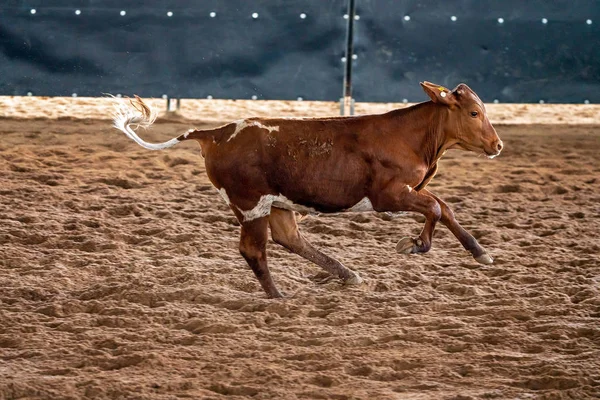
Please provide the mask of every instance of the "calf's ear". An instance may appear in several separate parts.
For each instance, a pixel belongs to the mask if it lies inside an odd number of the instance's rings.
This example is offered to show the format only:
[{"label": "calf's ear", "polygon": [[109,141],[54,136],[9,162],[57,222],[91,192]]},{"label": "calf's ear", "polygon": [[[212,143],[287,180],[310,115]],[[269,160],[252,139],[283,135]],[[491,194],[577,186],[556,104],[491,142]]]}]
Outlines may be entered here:
[{"label": "calf's ear", "polygon": [[451,107],[457,104],[457,100],[455,96],[452,91],[440,85],[437,85],[430,82],[425,81],[420,83],[420,84],[425,92],[430,98],[434,103],[443,104]]}]

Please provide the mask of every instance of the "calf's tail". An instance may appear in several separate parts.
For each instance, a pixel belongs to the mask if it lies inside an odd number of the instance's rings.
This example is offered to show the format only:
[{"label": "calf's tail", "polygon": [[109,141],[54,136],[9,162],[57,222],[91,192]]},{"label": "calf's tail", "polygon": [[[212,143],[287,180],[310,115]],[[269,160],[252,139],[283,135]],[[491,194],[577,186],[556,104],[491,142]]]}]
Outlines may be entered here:
[{"label": "calf's tail", "polygon": [[132,128],[134,125],[136,129],[140,127],[147,128],[151,126],[155,121],[157,117],[157,112],[143,102],[143,100],[136,95],[135,98],[129,100],[129,104],[119,101],[115,106],[116,111],[114,115],[113,123],[116,128],[120,130],[141,146],[150,150],[162,150],[173,146],[184,140],[193,139],[189,136],[190,132],[184,134],[162,143],[149,143],[140,138]]}]

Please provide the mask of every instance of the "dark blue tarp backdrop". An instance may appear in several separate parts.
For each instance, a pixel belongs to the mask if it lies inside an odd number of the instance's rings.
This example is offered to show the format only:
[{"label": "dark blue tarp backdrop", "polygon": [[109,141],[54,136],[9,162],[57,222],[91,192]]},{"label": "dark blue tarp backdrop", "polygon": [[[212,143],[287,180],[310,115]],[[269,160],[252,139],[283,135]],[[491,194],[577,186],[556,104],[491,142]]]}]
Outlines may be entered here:
[{"label": "dark blue tarp backdrop", "polygon": [[[25,1],[7,0],[0,3],[0,95],[59,95],[100,96],[105,93],[159,97],[202,98],[279,99],[338,100],[342,94],[346,37],[348,0],[149,0],[143,1],[83,0]],[[417,81],[426,80],[452,87],[461,81],[471,85],[485,101],[600,103],[600,2],[589,0],[505,0],[501,1],[451,0],[355,0],[357,17],[354,21],[352,72],[353,97],[358,101],[421,101],[425,99]]]},{"label": "dark blue tarp backdrop", "polygon": [[145,1],[141,2],[93,1],[64,1],[13,2],[13,7],[2,7],[0,18],[0,94],[71,95],[100,96],[103,92],[158,97],[166,93],[169,97],[198,98],[210,96],[221,98],[295,99],[301,97],[310,100],[331,100],[339,98],[343,77],[340,61],[345,49],[345,0],[260,1]]},{"label": "dark blue tarp backdrop", "polygon": [[357,58],[353,62],[353,95],[359,101],[387,101],[405,98],[412,102],[423,97],[420,87],[414,82],[427,80],[451,87],[465,81],[479,93],[484,101],[517,102],[567,102],[582,103],[586,100],[596,103],[600,103],[600,2],[588,0],[514,0],[492,1],[462,0],[427,1],[409,0],[357,0],[356,12],[359,18],[354,25],[354,45]]}]

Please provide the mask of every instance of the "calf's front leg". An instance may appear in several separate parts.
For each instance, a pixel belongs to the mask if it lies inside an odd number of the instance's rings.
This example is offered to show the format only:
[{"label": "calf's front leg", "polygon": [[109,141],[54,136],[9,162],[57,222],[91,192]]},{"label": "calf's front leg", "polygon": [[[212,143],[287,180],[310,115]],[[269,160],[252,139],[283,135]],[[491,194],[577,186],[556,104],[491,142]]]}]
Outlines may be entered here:
[{"label": "calf's front leg", "polygon": [[402,211],[411,211],[420,213],[424,215],[426,219],[424,227],[418,238],[405,238],[401,239],[396,248],[397,252],[406,254],[423,252],[427,252],[431,248],[432,238],[436,223],[440,220],[442,213],[439,203],[432,197],[414,190],[409,186],[402,182],[397,181],[391,183],[386,186],[385,190],[378,194],[374,200],[373,204],[376,211],[389,211],[393,212]]},{"label": "calf's front leg", "polygon": [[466,231],[457,221],[451,208],[441,199],[426,189],[422,189],[420,193],[429,196],[437,201],[441,208],[441,221],[454,235],[458,239],[465,249],[471,253],[476,261],[485,265],[493,264],[493,259],[471,234]]}]

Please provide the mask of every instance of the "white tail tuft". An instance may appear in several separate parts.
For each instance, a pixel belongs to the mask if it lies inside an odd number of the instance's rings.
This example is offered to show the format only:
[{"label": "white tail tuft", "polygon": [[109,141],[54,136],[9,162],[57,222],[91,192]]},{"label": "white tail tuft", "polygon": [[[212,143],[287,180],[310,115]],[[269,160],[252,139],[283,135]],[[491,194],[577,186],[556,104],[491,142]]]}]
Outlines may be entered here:
[{"label": "white tail tuft", "polygon": [[150,150],[161,150],[171,147],[180,142],[176,137],[166,142],[160,143],[149,143],[140,138],[130,126],[135,125],[137,130],[139,127],[146,128],[151,126],[155,121],[157,117],[157,112],[147,105],[136,95],[134,99],[129,99],[130,105],[121,100],[117,100],[113,121],[114,127],[120,130],[141,146]]}]

